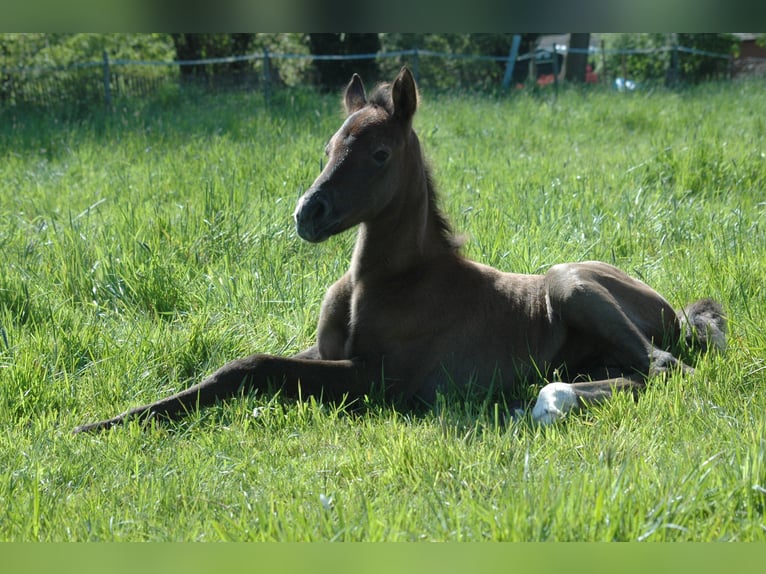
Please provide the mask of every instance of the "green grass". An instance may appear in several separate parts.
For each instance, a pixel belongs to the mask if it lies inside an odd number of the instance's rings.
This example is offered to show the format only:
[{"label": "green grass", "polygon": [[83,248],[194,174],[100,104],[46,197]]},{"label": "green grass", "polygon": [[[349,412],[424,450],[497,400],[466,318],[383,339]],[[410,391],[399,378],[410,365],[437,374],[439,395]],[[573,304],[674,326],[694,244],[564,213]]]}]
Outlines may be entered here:
[{"label": "green grass", "polygon": [[338,99],[300,91],[278,92],[268,104],[258,95],[228,95],[181,101],[120,105],[112,114],[87,117],[5,111],[0,118],[0,496],[0,540],[110,540],[640,540],[655,541],[766,540],[766,103],[763,82],[698,87],[685,92],[625,93],[563,91],[554,103],[545,95],[483,96],[426,94],[415,123],[441,189],[442,205],[458,231],[468,234],[467,255],[509,271],[540,272],[557,262],[590,258],[609,261],[650,283],[677,306],[705,295],[721,299],[730,317],[730,348],[724,355],[704,357],[694,377],[655,382],[637,404],[624,397],[544,430],[525,420],[510,423],[503,405],[446,397],[426,413],[402,413],[376,403],[363,412],[309,402],[296,404],[265,396],[246,396],[165,426],[145,429],[136,423],[98,435],[72,436],[73,427],[158,398],[191,383],[230,359],[254,352],[290,354],[312,344],[322,293],[348,266],[353,233],[311,246],[296,238],[291,216],[295,200],[318,173],[323,145],[340,123]]}]

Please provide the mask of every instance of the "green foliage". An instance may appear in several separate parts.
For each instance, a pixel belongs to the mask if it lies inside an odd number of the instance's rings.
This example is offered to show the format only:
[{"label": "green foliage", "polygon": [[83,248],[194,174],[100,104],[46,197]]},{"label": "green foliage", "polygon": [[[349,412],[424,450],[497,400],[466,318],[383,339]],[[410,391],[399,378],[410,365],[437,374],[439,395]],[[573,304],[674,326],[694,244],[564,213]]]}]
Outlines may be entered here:
[{"label": "green foliage", "polygon": [[[350,56],[362,54],[377,54],[381,48],[380,35],[376,33],[309,33],[307,37],[310,51],[313,56],[334,55],[341,55]],[[312,61],[313,68],[315,72],[314,84],[325,90],[337,91],[346,85],[353,73],[357,73],[362,77],[371,80],[379,78],[378,61],[374,58],[346,60],[324,60],[319,58]]]},{"label": "green foliage", "polygon": [[[416,69],[422,87],[441,90],[459,87],[475,89],[485,89],[492,86],[498,87],[504,74],[505,62],[446,59],[421,55],[416,59],[410,55],[404,60],[382,60],[381,69],[384,77],[391,77],[404,62]],[[513,34],[470,34],[448,33],[442,34],[420,33],[390,33],[381,35],[381,41],[384,51],[409,50],[414,49],[452,54],[468,54],[507,57],[512,41]]]},{"label": "green foliage", "polygon": [[458,231],[468,233],[467,255],[506,270],[536,273],[564,260],[602,259],[616,264],[655,287],[677,306],[704,295],[721,299],[730,317],[730,350],[700,360],[694,376],[653,381],[638,403],[625,396],[544,430],[509,414],[503,402],[442,396],[431,411],[407,413],[371,401],[365,410],[262,396],[245,396],[168,425],[142,427],[135,422],[101,435],[71,436],[72,427],[158,398],[191,383],[231,359],[254,351],[289,355],[312,343],[322,293],[347,267],[354,234],[345,234],[316,246],[298,240],[291,219],[294,201],[318,173],[324,144],[340,122],[337,95],[322,96],[307,90],[278,90],[268,102],[258,93],[206,94],[169,101],[137,100],[84,116],[4,110],[0,121],[0,333],[0,539],[13,541],[524,540],[766,541],[766,315],[763,279],[766,274],[766,147],[766,100],[762,82],[695,87],[681,92],[621,93],[562,89],[555,103],[534,95],[507,97],[425,93],[415,124],[441,190],[442,204]]},{"label": "green foliage", "polygon": [[[605,47],[610,50],[656,50],[655,52],[638,54],[611,54],[606,57],[606,66],[610,76],[621,76],[639,82],[658,82],[667,78],[674,64],[672,52],[662,50],[678,46],[724,55],[733,54],[737,47],[736,37],[731,34],[711,33],[685,33],[671,34],[622,33],[604,35]],[[687,83],[698,83],[705,80],[725,77],[728,72],[729,64],[728,60],[709,56],[680,52],[677,57],[678,80],[682,80]]]},{"label": "green foliage", "polygon": [[[0,34],[0,105],[34,103],[45,105],[57,105],[64,101],[69,106],[85,108],[104,100],[103,73],[101,66],[83,68],[83,64],[102,62],[104,53],[111,59],[168,61],[173,58],[174,50],[167,34],[62,33],[48,34],[37,33],[19,34]],[[129,69],[121,68],[113,79],[115,90],[126,81],[148,83],[154,86],[160,80],[174,77],[175,71],[166,67],[134,66]]]},{"label": "green foliage", "polygon": [[[264,74],[262,59],[227,65],[221,64],[198,66],[165,66],[115,65],[115,60],[169,62],[179,59],[200,59],[268,51],[286,53],[308,53],[301,34],[120,34],[71,33],[40,34],[0,34],[0,104],[21,105],[25,104],[73,108],[79,113],[104,101],[104,73],[101,65],[105,51],[112,64],[110,68],[110,83],[113,99],[117,100],[124,96],[157,96],[174,100],[180,91],[178,77],[195,78],[195,85],[184,89],[224,87],[230,84],[252,86],[259,84]],[[299,84],[307,78],[308,61],[288,60],[271,66],[271,81],[275,84]],[[217,82],[212,82],[211,76],[218,74]],[[97,64],[93,67],[83,67],[88,64]]]},{"label": "green foliage", "polygon": [[[724,58],[714,58],[702,55],[683,53],[679,55],[679,66],[682,77],[686,82],[698,83],[702,81],[726,77],[729,72],[729,61]],[[685,47],[717,54],[734,55],[739,45],[737,38],[733,34],[713,33],[678,33],[677,38],[678,44]]]},{"label": "green foliage", "polygon": [[168,34],[121,33],[2,33],[0,37],[0,68],[27,67],[48,67],[63,66],[90,61],[101,62],[105,50],[112,59],[138,60],[171,60],[175,52]]},{"label": "green foliage", "polygon": [[[669,53],[657,52],[649,54],[610,54],[606,56],[606,66],[610,77],[623,77],[638,82],[655,81],[664,79],[669,65]],[[651,34],[643,33],[622,33],[618,34],[604,34],[604,42],[607,50],[656,50],[671,45],[670,34],[655,33]]]},{"label": "green foliage", "polygon": [[[421,87],[435,92],[456,89],[485,92],[499,89],[506,69],[505,61],[430,56],[425,52],[507,58],[514,34],[504,33],[407,33],[347,34],[251,33],[243,34],[202,33],[144,34],[52,33],[0,34],[0,105],[60,106],[80,114],[106,101],[103,61],[104,51],[112,63],[109,69],[111,102],[137,96],[176,101],[182,92],[219,91],[231,88],[270,91],[273,86],[340,86],[347,81],[353,71],[360,72],[369,84],[389,79],[406,63],[414,69]],[[664,49],[675,44],[716,53],[731,54],[736,47],[732,34],[604,34],[607,49],[655,49],[649,54],[610,54],[604,59],[592,59],[602,76],[624,76],[640,83],[655,83],[672,78],[672,54]],[[688,84],[726,76],[729,64],[726,59],[678,53],[676,79]],[[417,55],[348,62],[316,61],[306,58],[278,58],[280,54],[308,56],[310,52],[340,54],[407,51],[416,49],[421,52]],[[268,53],[273,55],[267,62],[261,58],[229,63],[177,66],[117,65],[116,61],[137,60],[163,62]],[[520,55],[534,50],[539,33],[522,34]],[[519,61],[513,81],[522,82],[527,68]]]}]

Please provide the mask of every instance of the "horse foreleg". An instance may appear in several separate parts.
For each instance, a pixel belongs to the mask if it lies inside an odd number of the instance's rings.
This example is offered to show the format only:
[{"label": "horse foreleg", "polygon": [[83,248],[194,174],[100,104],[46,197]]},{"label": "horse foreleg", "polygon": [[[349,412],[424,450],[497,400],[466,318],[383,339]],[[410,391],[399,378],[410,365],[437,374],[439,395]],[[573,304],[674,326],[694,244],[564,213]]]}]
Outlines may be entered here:
[{"label": "horse foreleg", "polygon": [[307,396],[321,396],[328,400],[339,400],[345,397],[352,399],[360,397],[369,392],[369,383],[366,379],[364,367],[356,362],[347,360],[333,361],[314,360],[316,353],[312,352],[312,348],[290,358],[258,354],[228,363],[199,383],[170,396],[152,403],[133,408],[113,418],[76,427],[74,433],[107,429],[134,417],[158,416],[172,419],[180,417],[195,409],[212,405],[221,400],[235,396],[243,392],[273,388],[290,397]]},{"label": "horse foreleg", "polygon": [[572,383],[556,382],[550,383],[541,389],[532,411],[533,420],[544,425],[550,424],[564,417],[567,413],[585,408],[590,405],[600,404],[612,398],[615,392],[632,392],[637,399],[638,392],[644,389],[646,384],[646,376],[639,374],[604,380]]}]

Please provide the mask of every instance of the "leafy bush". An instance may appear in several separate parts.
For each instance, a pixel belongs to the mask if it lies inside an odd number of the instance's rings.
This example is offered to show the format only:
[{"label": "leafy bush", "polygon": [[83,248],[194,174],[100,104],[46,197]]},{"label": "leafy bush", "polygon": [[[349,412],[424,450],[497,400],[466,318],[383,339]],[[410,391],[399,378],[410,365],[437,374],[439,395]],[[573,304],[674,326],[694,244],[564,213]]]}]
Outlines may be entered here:
[{"label": "leafy bush", "polygon": [[656,52],[631,54],[619,53],[608,53],[605,57],[606,73],[611,77],[622,77],[638,82],[656,81],[664,78],[669,62],[669,53],[659,51],[669,45],[668,34],[658,33],[651,34],[621,33],[604,35],[604,44],[607,51],[656,50]]},{"label": "leafy bush", "polygon": [[606,50],[632,50],[651,51],[646,53],[627,54],[613,53],[605,55],[607,73],[613,77],[624,77],[639,82],[654,82],[662,80],[681,80],[687,83],[695,83],[723,76],[728,72],[729,61],[725,58],[679,52],[674,63],[674,54],[670,48],[677,46],[699,50],[716,54],[729,55],[734,53],[737,45],[736,39],[732,34],[704,33],[680,33],[676,34],[658,33],[646,34],[628,33],[606,34],[604,38]]},{"label": "leafy bush", "polygon": [[[719,58],[703,55],[680,53],[679,58],[679,71],[683,80],[690,83],[697,83],[726,76],[729,71],[729,59]],[[718,54],[733,55],[738,46],[737,38],[730,34],[706,33],[687,34],[678,33],[677,38],[678,44],[685,47]]]}]

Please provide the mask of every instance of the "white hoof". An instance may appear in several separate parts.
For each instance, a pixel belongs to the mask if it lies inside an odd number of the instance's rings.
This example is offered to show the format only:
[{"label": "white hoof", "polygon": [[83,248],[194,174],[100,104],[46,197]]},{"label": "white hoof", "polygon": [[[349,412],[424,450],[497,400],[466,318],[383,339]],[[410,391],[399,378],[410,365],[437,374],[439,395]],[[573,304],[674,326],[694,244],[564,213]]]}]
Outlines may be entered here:
[{"label": "white hoof", "polygon": [[533,420],[542,425],[548,425],[562,418],[577,405],[577,396],[570,384],[559,382],[554,382],[547,385],[540,390],[536,403],[532,411]]}]

